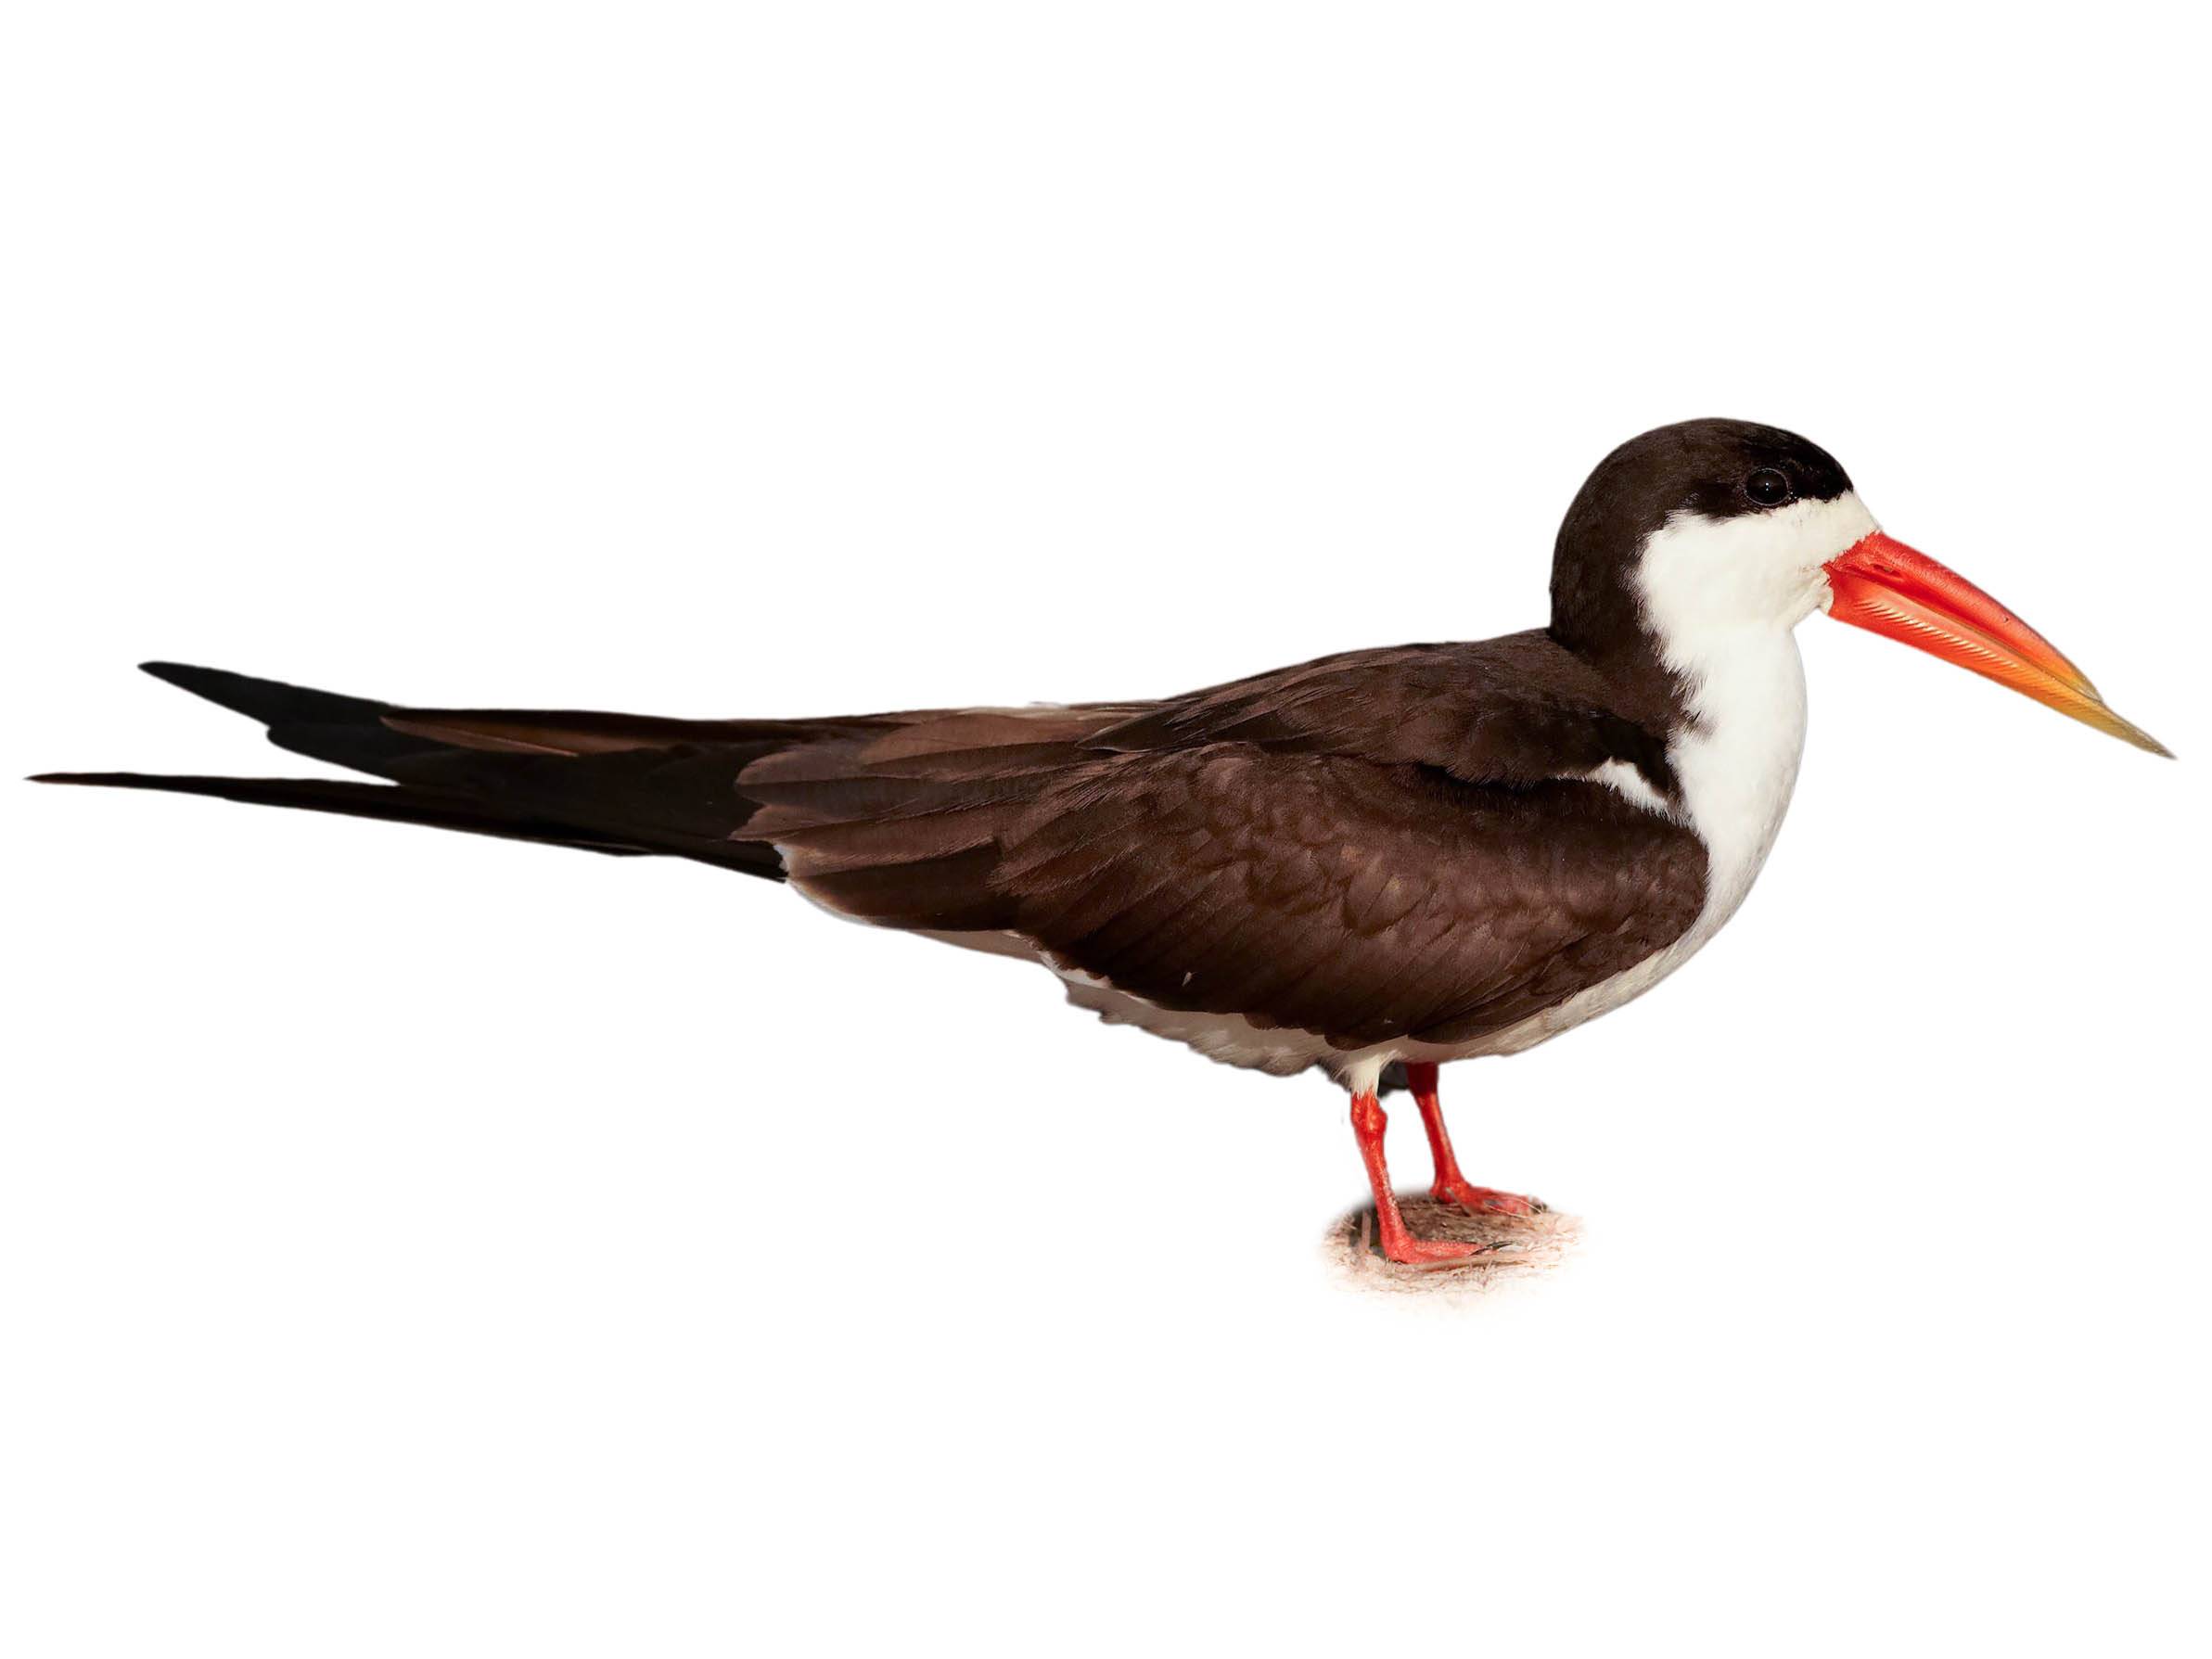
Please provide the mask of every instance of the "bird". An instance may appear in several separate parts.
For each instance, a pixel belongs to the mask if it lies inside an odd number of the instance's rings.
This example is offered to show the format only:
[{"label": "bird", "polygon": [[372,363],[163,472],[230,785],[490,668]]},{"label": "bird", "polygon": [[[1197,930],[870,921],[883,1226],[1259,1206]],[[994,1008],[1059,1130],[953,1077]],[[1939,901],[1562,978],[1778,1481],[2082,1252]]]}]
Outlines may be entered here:
[{"label": "bird", "polygon": [[786,885],[837,916],[1042,964],[1078,1008],[1181,1043],[1212,1060],[1285,1077],[1320,1068],[1346,1091],[1383,1256],[1400,1264],[1449,1264],[1485,1246],[1412,1233],[1385,1159],[1386,1091],[1410,1091],[1430,1143],[1434,1198],[1472,1211],[1526,1217],[1542,1206],[1464,1178],[1441,1113],[1439,1066],[1531,1048],[1630,1002],[1684,965],[1739,909],[1774,842],[1800,766],[1808,704],[1795,628],[1816,612],[1934,654],[2150,752],[2169,751],[2112,710],[2075,664],[1979,587],[1882,530],[1836,460],[1804,437],[1757,422],[1700,418],[1643,432],[1606,455],[1571,501],[1554,545],[1547,625],[1487,640],[1356,649],[1157,700],[925,709],[812,719],[680,719],[599,712],[408,707],[170,662],[145,663],[147,672],[263,724],[275,746],[377,780],[49,772],[34,782],[167,791],[399,822],[625,856],[669,855]]}]

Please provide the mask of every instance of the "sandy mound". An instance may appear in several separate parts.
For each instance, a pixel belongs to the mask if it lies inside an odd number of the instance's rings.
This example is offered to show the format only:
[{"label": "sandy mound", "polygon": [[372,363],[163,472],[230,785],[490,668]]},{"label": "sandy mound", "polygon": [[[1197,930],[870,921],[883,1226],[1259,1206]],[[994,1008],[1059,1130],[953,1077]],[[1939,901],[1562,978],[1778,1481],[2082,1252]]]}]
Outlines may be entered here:
[{"label": "sandy mound", "polygon": [[1375,1249],[1375,1207],[1366,1205],[1341,1217],[1323,1240],[1323,1255],[1349,1288],[1388,1295],[1464,1296],[1486,1293],[1506,1283],[1525,1280],[1559,1267],[1580,1237],[1580,1220],[1551,1210],[1526,1218],[1472,1212],[1420,1195],[1400,1194],[1400,1204],[1409,1227],[1417,1238],[1459,1241],[1489,1246],[1484,1254],[1463,1262],[1417,1266],[1389,1262]]}]

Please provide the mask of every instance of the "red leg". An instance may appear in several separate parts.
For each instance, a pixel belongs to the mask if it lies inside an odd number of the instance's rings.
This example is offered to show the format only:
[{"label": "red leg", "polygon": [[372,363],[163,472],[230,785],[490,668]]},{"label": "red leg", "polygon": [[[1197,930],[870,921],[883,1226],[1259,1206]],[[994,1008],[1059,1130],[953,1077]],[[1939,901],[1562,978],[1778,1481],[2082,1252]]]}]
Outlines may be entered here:
[{"label": "red leg", "polygon": [[1375,1092],[1355,1093],[1351,1103],[1351,1120],[1375,1195],[1380,1245],[1387,1258],[1405,1264],[1453,1260],[1484,1253],[1485,1246],[1444,1241],[1426,1241],[1413,1238],[1405,1223],[1389,1180],[1384,1151],[1384,1135],[1387,1119]]},{"label": "red leg", "polygon": [[1524,1196],[1473,1185],[1465,1180],[1459,1169],[1440,1106],[1437,1065],[1408,1063],[1404,1066],[1409,1086],[1414,1095],[1430,1144],[1434,1172],[1433,1197],[1474,1210],[1525,1216],[1543,1210],[1546,1206]]}]

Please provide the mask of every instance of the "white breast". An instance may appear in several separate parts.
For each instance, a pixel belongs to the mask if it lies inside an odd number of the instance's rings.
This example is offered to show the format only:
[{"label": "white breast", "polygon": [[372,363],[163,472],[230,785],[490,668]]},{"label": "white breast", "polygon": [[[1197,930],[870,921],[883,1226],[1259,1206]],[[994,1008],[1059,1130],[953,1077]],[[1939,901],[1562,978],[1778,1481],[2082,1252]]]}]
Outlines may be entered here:
[{"label": "white breast", "polygon": [[1685,817],[1707,848],[1708,890],[1707,903],[1691,933],[1700,944],[1740,905],[1771,849],[1795,786],[1807,727],[1806,691],[1800,657],[1793,636],[1785,633],[1718,664],[1693,704],[1705,726],[1671,746],[1669,755],[1681,785]]}]

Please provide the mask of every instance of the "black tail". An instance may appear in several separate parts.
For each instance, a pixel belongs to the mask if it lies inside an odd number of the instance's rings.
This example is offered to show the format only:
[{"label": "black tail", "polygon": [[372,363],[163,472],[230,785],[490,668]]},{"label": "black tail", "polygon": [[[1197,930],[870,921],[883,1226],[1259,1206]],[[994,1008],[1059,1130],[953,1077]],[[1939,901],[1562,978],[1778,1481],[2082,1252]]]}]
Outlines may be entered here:
[{"label": "black tail", "polygon": [[843,723],[693,721],[597,713],[412,709],[199,667],[158,662],[142,665],[148,673],[265,724],[271,741],[287,749],[388,780],[381,784],[314,779],[258,779],[98,772],[45,774],[32,781],[177,792],[433,826],[615,854],[681,856],[776,879],[783,872],[772,848],[730,839],[758,807],[736,790],[736,774],[755,758],[839,730]]}]

